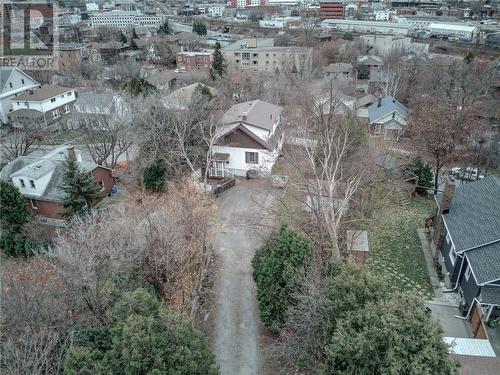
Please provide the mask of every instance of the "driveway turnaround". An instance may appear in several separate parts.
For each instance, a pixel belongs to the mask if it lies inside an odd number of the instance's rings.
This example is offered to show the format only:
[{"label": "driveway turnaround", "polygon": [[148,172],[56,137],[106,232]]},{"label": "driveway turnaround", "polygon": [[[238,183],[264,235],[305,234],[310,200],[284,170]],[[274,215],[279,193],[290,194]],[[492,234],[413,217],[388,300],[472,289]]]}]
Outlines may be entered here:
[{"label": "driveway turnaround", "polygon": [[263,345],[264,341],[262,335],[263,330],[258,317],[258,308],[255,296],[255,286],[252,276],[251,261],[256,249],[260,246],[260,237],[256,232],[255,219],[262,220],[267,216],[262,205],[271,204],[272,199],[265,189],[259,186],[259,182],[238,181],[237,185],[222,194],[219,198],[218,214],[220,222],[215,231],[215,246],[218,253],[220,265],[215,283],[216,305],[214,335],[216,356],[222,375],[247,375],[264,374]]}]

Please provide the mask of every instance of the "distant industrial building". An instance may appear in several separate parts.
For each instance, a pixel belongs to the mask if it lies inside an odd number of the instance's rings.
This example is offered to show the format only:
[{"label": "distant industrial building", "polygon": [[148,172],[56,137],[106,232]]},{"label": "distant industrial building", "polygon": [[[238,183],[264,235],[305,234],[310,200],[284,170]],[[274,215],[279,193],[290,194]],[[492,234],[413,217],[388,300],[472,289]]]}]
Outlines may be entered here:
[{"label": "distant industrial building", "polygon": [[455,24],[435,23],[431,23],[428,28],[429,32],[433,35],[451,37],[455,37],[468,40],[472,40],[476,36],[478,32],[478,28],[474,26],[471,26],[463,24]]},{"label": "distant industrial building", "polygon": [[222,49],[222,52],[229,67],[241,70],[249,70],[261,72],[272,72],[285,69],[296,70],[309,69],[312,59],[312,48],[302,47],[274,47],[274,38],[244,38],[233,43]]},{"label": "distant industrial building", "polygon": [[427,29],[431,23],[455,23],[459,22],[459,19],[455,17],[443,16],[427,15],[423,16],[419,15],[406,15],[402,16],[398,16],[393,18],[399,23],[409,24],[414,26],[420,29]]},{"label": "distant industrial building", "polygon": [[348,20],[326,19],[321,22],[321,27],[324,29],[330,29],[348,32],[371,33],[398,35],[408,35],[413,26],[406,24],[394,23],[388,22],[366,21]]},{"label": "distant industrial building", "polygon": [[344,2],[343,0],[320,0],[320,8],[319,15],[321,20],[328,19],[344,19],[344,15],[345,11]]}]

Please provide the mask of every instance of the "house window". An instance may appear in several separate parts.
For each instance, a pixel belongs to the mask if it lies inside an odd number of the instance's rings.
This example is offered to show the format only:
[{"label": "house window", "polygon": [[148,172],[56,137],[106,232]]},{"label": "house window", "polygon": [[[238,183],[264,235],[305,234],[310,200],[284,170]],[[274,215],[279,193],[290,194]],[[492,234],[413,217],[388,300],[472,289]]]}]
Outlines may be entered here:
[{"label": "house window", "polygon": [[65,105],[64,108],[64,113],[66,113],[66,114],[70,112],[70,107],[67,105]]},{"label": "house window", "polygon": [[100,193],[101,192],[105,190],[105,185],[103,180],[101,180],[98,183]]},{"label": "house window", "polygon": [[248,164],[258,164],[258,153],[256,152],[245,152],[245,162]]},{"label": "house window", "polygon": [[250,59],[250,53],[244,52],[246,53],[242,53],[242,57],[243,59],[248,60]]},{"label": "house window", "polygon": [[21,79],[22,84],[24,85],[25,83],[24,79]]},{"label": "house window", "polygon": [[32,199],[30,199],[31,207],[34,209],[38,209],[36,201]]},{"label": "house window", "polygon": [[377,134],[381,134],[382,132],[382,125],[378,124],[376,125],[375,126],[374,133]]},{"label": "house window", "polygon": [[20,183],[22,188],[25,188],[25,184],[23,179],[20,179]]},{"label": "house window", "polygon": [[34,180],[30,180],[30,187],[32,188],[36,188]]},{"label": "house window", "polygon": [[465,279],[468,281],[471,274],[471,269],[469,264],[468,264],[465,271]]},{"label": "house window", "polygon": [[9,82],[9,87],[12,88],[13,88],[12,82]]},{"label": "house window", "polygon": [[71,96],[73,94],[70,92],[66,94],[68,95],[66,96]]},{"label": "house window", "polygon": [[29,102],[25,102],[26,109],[27,107],[29,110]]},{"label": "house window", "polygon": [[456,255],[454,246],[451,246],[449,253],[449,257],[452,264],[453,265],[455,265],[456,259]]},{"label": "house window", "polygon": [[52,117],[55,119],[59,117],[60,117],[59,110],[57,109],[53,111],[52,112]]},{"label": "house window", "polygon": [[51,98],[51,102],[55,102],[56,100],[56,98]]}]

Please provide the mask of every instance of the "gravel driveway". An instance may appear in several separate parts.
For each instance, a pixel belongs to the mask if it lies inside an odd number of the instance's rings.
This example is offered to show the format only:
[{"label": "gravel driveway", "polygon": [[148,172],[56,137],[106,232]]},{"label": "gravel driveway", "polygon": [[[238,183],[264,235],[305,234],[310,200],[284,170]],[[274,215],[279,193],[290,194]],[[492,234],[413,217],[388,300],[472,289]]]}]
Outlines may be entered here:
[{"label": "gravel driveway", "polygon": [[258,317],[258,309],[255,297],[255,286],[252,278],[251,261],[254,253],[260,244],[260,236],[255,234],[255,227],[249,224],[249,216],[260,219],[265,217],[262,207],[255,204],[256,200],[265,204],[271,204],[272,200],[263,187],[259,187],[259,182],[238,181],[237,185],[220,195],[218,212],[220,221],[215,240],[215,244],[220,260],[220,268],[215,282],[216,300],[215,325],[214,337],[216,354],[222,375],[246,374],[251,375],[269,373],[264,358],[266,341],[262,335],[263,330]]}]

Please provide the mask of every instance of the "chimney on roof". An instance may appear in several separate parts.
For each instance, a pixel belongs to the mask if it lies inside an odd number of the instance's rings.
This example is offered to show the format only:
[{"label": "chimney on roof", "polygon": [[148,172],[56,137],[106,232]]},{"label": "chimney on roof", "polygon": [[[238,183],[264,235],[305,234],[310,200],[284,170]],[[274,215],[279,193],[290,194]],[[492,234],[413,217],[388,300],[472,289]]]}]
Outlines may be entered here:
[{"label": "chimney on roof", "polygon": [[243,112],[241,116],[241,119],[244,121],[248,120],[247,119],[247,112]]},{"label": "chimney on roof", "polygon": [[74,147],[69,147],[67,148],[68,154],[68,158],[75,159],[76,159],[76,152]]},{"label": "chimney on roof", "polygon": [[441,204],[441,210],[442,214],[445,214],[449,212],[455,189],[455,185],[451,183],[448,181],[446,181]]},{"label": "chimney on roof", "polygon": [[378,101],[377,107],[381,107],[381,104],[382,98],[379,98]]}]

